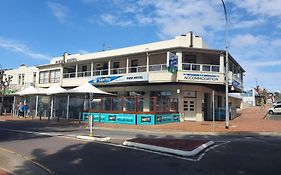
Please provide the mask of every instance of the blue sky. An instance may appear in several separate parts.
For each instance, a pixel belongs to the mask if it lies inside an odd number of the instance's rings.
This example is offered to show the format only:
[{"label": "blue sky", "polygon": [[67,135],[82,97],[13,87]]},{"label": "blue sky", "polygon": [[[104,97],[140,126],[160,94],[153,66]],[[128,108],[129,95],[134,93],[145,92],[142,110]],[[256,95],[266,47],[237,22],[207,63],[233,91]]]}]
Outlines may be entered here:
[{"label": "blue sky", "polygon": [[[32,0],[10,0],[1,2],[0,11],[0,63],[3,68],[15,68],[24,63],[30,66],[48,63],[51,58],[62,55],[66,51],[70,53],[83,53],[99,51],[105,48],[119,48],[173,38],[177,35],[192,31],[197,35],[201,36],[210,48],[219,49],[224,49],[225,30],[223,8],[220,0],[122,0],[71,0],[67,1],[57,0],[44,1]],[[229,49],[231,53],[247,72],[245,78],[245,89],[256,86],[256,82],[261,86],[271,90],[281,90],[281,61],[280,57],[281,43],[281,0],[225,0],[227,6],[229,18]]]}]

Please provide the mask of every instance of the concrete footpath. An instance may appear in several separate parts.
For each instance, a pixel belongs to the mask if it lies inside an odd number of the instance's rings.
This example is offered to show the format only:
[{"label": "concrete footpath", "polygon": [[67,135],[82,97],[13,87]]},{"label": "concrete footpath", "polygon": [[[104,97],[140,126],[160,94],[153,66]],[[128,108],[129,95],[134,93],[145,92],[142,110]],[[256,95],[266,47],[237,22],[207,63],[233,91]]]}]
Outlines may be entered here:
[{"label": "concrete footpath", "polygon": [[[259,107],[254,107],[245,109],[238,112],[239,117],[235,118],[236,119],[230,121],[230,125],[229,130],[225,128],[225,121],[218,121],[214,122],[210,121],[197,122],[187,121],[176,123],[165,124],[153,125],[132,125],[118,124],[98,123],[94,123],[95,128],[115,130],[134,130],[147,131],[165,132],[174,132],[197,133],[218,133],[216,134],[238,133],[281,133],[281,120],[271,120],[265,119],[267,112],[266,108],[262,109]],[[83,123],[79,124],[78,121],[73,121],[63,120],[61,119],[58,123],[55,119],[47,122],[50,124],[62,124],[76,126],[83,126],[87,127],[88,123]],[[47,121],[46,119],[39,120],[38,118],[34,119],[28,118],[21,118],[9,116],[1,116],[0,120],[15,120],[19,121],[23,120],[25,121],[32,120],[33,122],[46,123]]]},{"label": "concrete footpath", "polygon": [[281,134],[281,120],[270,120],[264,119],[267,113],[267,109],[262,109],[259,107],[253,107],[239,111],[239,117],[235,118],[236,119],[230,121],[230,125],[229,130],[225,128],[225,121],[218,121],[214,122],[210,121],[198,122],[186,121],[178,123],[163,124],[159,125],[126,125],[116,124],[94,123],[95,127],[99,128],[118,129],[124,130],[125,129],[131,129],[149,131],[169,132],[167,133],[176,132],[181,132],[197,134],[211,133],[222,134],[233,134],[254,133]]}]

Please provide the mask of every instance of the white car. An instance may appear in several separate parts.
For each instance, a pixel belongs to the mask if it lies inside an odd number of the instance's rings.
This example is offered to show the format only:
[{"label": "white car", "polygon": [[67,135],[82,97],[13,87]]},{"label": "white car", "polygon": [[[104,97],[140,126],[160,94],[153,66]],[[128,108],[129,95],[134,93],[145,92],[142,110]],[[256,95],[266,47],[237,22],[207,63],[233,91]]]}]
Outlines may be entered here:
[{"label": "white car", "polygon": [[268,113],[271,114],[281,113],[281,104],[277,104],[277,105],[272,107],[268,109]]},{"label": "white car", "polygon": [[273,105],[273,106],[280,105],[281,105],[281,101],[276,101],[278,102],[274,102]]}]

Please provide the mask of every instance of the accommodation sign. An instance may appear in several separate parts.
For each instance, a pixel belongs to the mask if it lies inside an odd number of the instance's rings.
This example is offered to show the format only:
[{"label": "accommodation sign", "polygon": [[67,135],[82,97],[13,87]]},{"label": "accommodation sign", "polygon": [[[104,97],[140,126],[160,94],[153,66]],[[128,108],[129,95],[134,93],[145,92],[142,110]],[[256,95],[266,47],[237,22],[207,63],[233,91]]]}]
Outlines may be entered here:
[{"label": "accommodation sign", "polygon": [[207,82],[205,81],[210,82],[219,82],[219,75],[202,74],[195,74],[185,73],[183,74],[183,78],[184,80],[193,81],[202,81]]},{"label": "accommodation sign", "polygon": [[91,80],[88,82],[92,84],[107,83],[114,83],[131,82],[135,82],[148,81],[148,75],[147,73],[143,73],[143,74],[124,75],[120,75],[108,76],[97,77],[92,80]]}]

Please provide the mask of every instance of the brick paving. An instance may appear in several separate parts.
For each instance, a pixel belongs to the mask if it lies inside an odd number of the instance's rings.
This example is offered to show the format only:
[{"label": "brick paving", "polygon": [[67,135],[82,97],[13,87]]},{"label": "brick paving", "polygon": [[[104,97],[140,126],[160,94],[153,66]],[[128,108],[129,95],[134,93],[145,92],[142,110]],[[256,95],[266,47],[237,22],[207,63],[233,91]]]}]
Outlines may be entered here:
[{"label": "brick paving", "polygon": [[0,169],[0,175],[12,175],[12,174],[6,171],[1,168]]},{"label": "brick paving", "polygon": [[[270,120],[264,119],[267,112],[267,108],[262,109],[259,107],[252,107],[239,111],[239,117],[235,118],[236,119],[230,121],[230,128],[228,129],[225,128],[225,121],[218,121],[214,122],[214,132],[221,132],[225,133],[230,132],[276,132],[281,133],[281,120]],[[131,129],[157,131],[167,132],[171,131],[180,132],[213,132],[213,121],[196,122],[188,121],[183,122],[166,124],[152,125],[132,125],[118,124],[98,123],[94,123],[94,126],[100,128],[125,129]],[[31,120],[31,118],[22,118],[7,116],[1,116],[0,120]],[[69,123],[73,125],[78,125],[77,121],[68,122],[65,120],[60,120],[60,123]],[[33,119],[33,121],[46,122],[46,118],[40,121],[37,119]],[[54,120],[49,123],[56,123],[56,120]]]},{"label": "brick paving", "polygon": [[203,140],[197,140],[179,139],[160,139],[152,138],[154,139],[146,138],[133,138],[135,139],[126,140],[132,142],[139,143],[156,146],[164,147],[169,148],[186,151],[191,151],[208,142],[209,141]]},{"label": "brick paving", "polygon": [[[259,107],[253,107],[239,111],[239,117],[235,118],[235,119],[230,121],[230,125],[229,130],[225,128],[225,121],[218,121],[214,122],[214,131],[217,132],[281,132],[281,121],[275,120],[270,120],[264,119],[267,113],[267,108],[262,109]],[[95,123],[95,126],[105,128],[128,129],[153,130],[158,131],[168,131],[191,132],[213,132],[213,121],[196,122],[188,121],[178,123],[163,124],[157,125],[127,125],[115,124]]]}]

